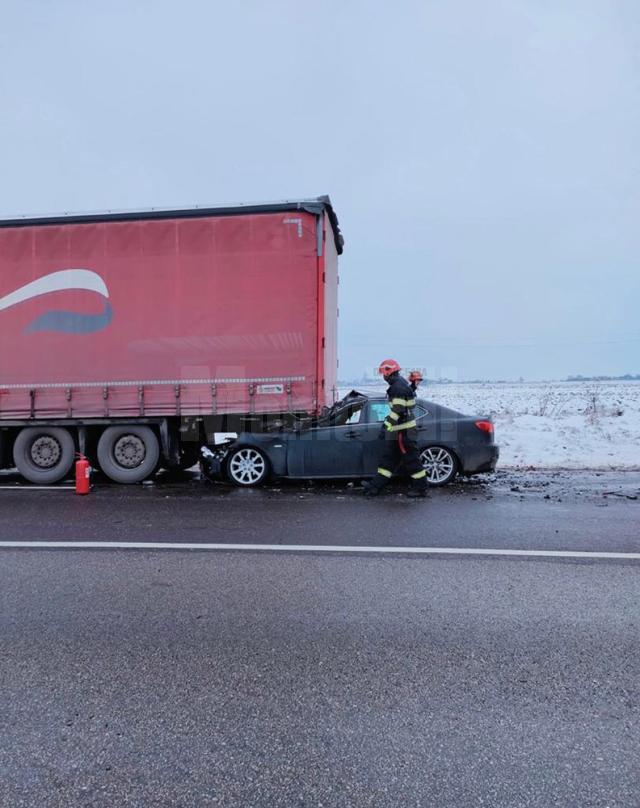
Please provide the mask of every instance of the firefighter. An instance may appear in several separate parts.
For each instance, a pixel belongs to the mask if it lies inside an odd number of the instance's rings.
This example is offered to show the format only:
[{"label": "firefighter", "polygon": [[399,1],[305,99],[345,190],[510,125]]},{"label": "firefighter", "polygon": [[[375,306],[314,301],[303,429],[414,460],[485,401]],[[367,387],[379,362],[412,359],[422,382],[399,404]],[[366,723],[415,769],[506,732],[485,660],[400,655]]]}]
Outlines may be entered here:
[{"label": "firefighter", "polygon": [[407,496],[416,497],[425,497],[427,487],[426,472],[420,461],[417,445],[417,428],[413,408],[415,404],[414,391],[408,381],[400,375],[400,365],[394,360],[383,360],[379,369],[388,385],[387,396],[389,400],[390,410],[383,422],[381,436],[385,440],[376,476],[370,481],[364,483],[365,495],[370,496],[378,495],[382,489],[388,482],[396,468],[403,462],[412,482]]},{"label": "firefighter", "polygon": [[420,383],[423,381],[423,374],[418,370],[414,370],[409,373],[408,380],[413,391],[416,392]]}]

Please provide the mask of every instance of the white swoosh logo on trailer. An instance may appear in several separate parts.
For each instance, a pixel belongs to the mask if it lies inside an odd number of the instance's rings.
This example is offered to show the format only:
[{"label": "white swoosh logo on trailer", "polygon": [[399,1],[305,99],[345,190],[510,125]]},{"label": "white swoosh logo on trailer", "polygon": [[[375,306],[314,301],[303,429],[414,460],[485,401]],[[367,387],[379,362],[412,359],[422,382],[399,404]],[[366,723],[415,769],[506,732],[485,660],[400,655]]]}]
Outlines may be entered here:
[{"label": "white swoosh logo on trailer", "polygon": [[91,270],[81,269],[67,269],[54,272],[27,284],[0,299],[0,311],[35,297],[54,292],[69,290],[85,290],[95,292],[109,299],[109,293],[106,285],[100,276]]}]

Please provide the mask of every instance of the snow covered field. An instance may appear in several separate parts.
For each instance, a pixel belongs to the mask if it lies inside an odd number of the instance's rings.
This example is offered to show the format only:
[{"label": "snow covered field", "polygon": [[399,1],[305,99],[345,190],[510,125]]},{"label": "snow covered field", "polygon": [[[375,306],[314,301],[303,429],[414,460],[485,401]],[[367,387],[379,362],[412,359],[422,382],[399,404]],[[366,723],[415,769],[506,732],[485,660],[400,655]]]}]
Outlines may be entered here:
[{"label": "snow covered field", "polygon": [[[496,425],[496,441],[501,447],[500,467],[574,468],[587,469],[640,469],[640,382],[549,382],[537,383],[427,384],[420,387],[420,396],[468,414],[491,415]],[[384,392],[384,386],[358,387],[364,392]]]}]

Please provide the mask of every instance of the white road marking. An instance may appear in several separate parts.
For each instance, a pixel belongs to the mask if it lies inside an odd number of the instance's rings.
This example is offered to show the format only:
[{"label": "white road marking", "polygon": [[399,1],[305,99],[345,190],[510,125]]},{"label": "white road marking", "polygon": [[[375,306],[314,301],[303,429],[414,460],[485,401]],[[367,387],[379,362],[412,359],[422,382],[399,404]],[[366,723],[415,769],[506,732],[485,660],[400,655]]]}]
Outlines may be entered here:
[{"label": "white road marking", "polygon": [[31,491],[53,490],[56,491],[74,491],[75,487],[72,485],[39,485],[35,484],[33,485],[18,484],[14,485],[0,485],[0,490]]},{"label": "white road marking", "polygon": [[90,549],[113,550],[171,550],[224,551],[330,553],[441,555],[500,556],[594,559],[640,560],[640,552],[579,551],[563,550],[509,549],[391,546],[292,545],[213,543],[138,542],[114,541],[0,541],[0,549]]}]

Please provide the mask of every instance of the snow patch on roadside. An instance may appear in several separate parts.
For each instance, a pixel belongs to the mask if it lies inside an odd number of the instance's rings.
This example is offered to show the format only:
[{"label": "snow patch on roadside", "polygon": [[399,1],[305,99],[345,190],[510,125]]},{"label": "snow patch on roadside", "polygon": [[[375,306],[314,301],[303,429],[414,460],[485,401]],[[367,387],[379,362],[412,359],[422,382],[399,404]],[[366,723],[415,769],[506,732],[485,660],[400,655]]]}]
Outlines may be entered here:
[{"label": "snow patch on roadside", "polygon": [[[640,382],[571,382],[503,383],[421,385],[419,396],[470,415],[491,416],[496,424],[496,441],[501,448],[499,467],[525,467],[583,469],[640,469]],[[371,394],[385,392],[385,385],[373,385],[360,390]]]}]

